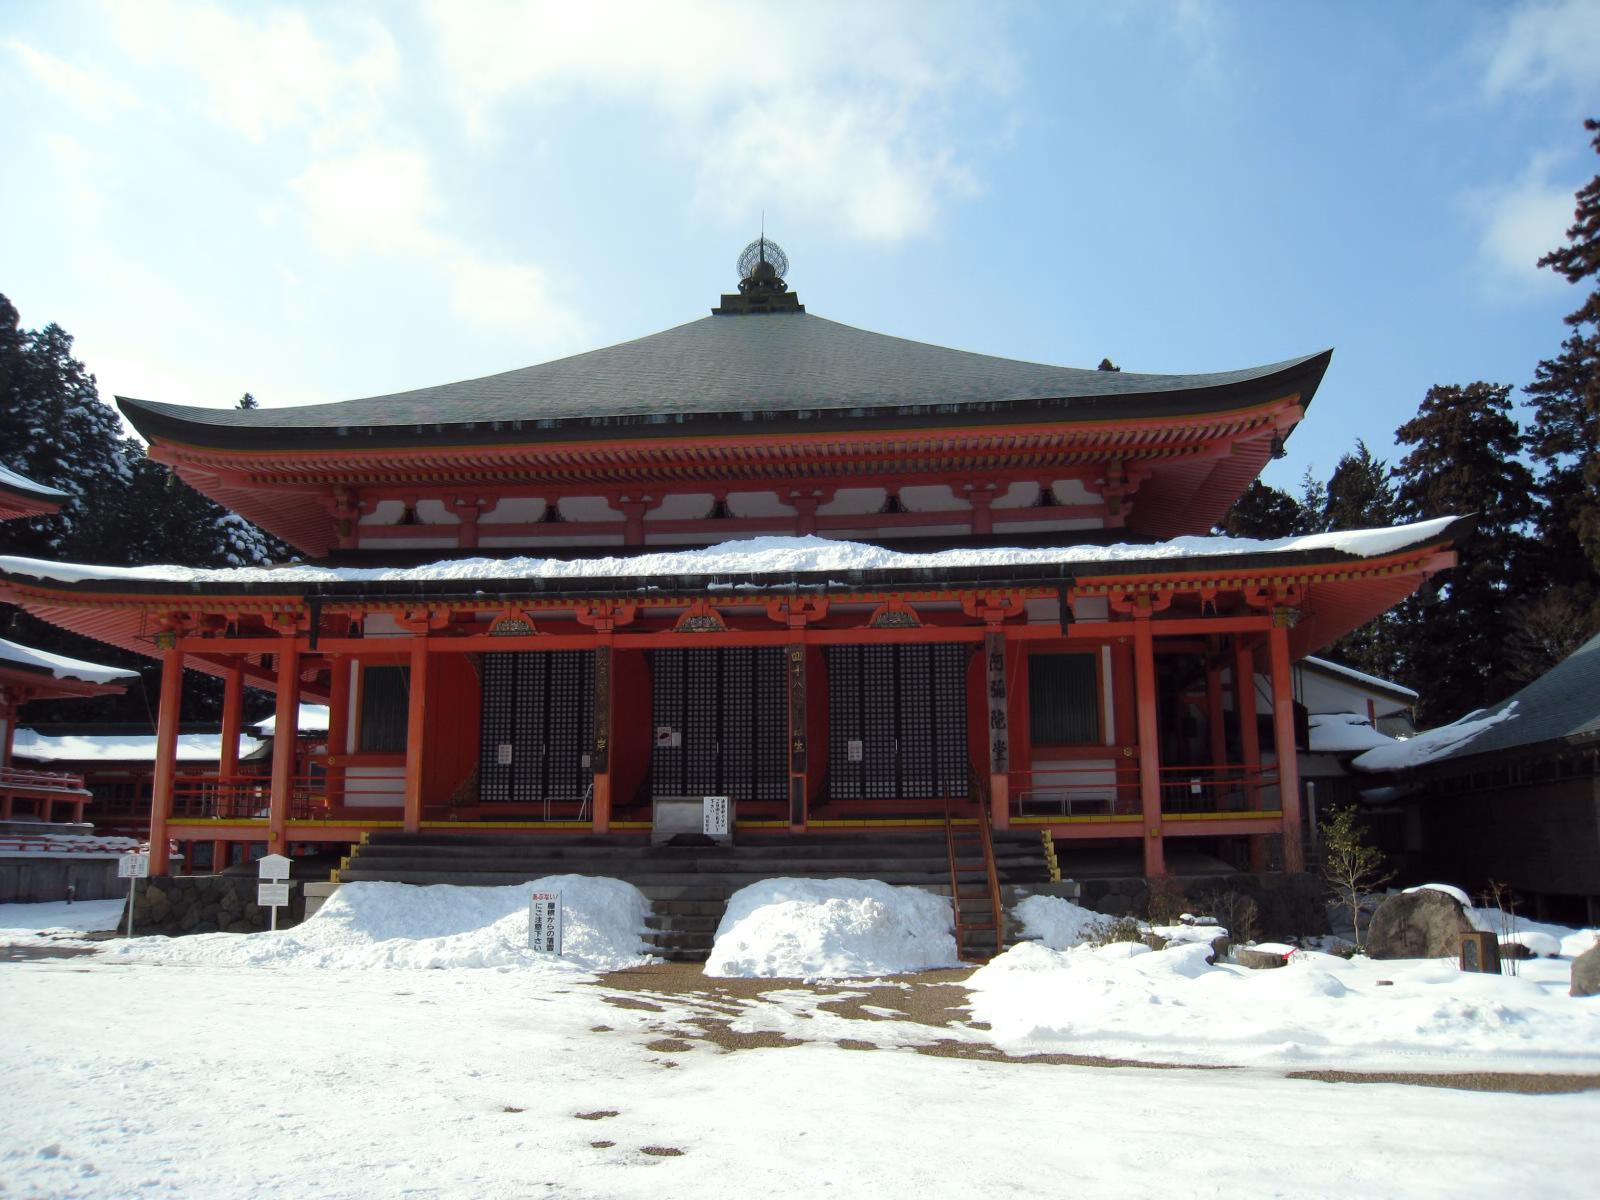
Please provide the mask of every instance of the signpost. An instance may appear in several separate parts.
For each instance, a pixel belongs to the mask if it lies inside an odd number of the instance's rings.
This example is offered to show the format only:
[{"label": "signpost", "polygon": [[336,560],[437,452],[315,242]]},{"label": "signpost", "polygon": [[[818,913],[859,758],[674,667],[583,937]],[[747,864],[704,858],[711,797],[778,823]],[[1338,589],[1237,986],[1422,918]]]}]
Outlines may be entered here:
[{"label": "signpost", "polygon": [[133,913],[137,882],[141,878],[147,878],[149,874],[149,853],[132,852],[122,855],[118,862],[118,876],[130,879],[129,888],[127,922],[127,936],[131,938],[133,934]]},{"label": "signpost", "polygon": [[258,863],[258,906],[270,908],[270,929],[276,932],[278,908],[288,905],[290,885],[288,881],[292,868],[291,860],[287,856],[273,854],[264,856]]},{"label": "signpost", "polygon": [[530,902],[528,945],[536,952],[558,955],[562,954],[562,915],[561,892],[532,892]]},{"label": "signpost", "polygon": [[703,834],[712,837],[727,837],[729,832],[729,796],[706,796],[702,798]]}]

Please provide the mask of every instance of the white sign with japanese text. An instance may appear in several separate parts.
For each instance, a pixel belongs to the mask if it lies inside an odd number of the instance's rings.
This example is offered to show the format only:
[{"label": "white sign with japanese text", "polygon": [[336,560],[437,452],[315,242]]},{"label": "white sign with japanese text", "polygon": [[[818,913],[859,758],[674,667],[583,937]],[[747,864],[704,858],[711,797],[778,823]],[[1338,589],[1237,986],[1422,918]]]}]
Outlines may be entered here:
[{"label": "white sign with japanese text", "polygon": [[562,954],[562,913],[560,892],[534,892],[530,898],[528,945],[535,952],[558,955]]},{"label": "white sign with japanese text", "polygon": [[729,796],[707,796],[702,798],[703,808],[703,835],[723,838],[728,835],[729,811]]},{"label": "white sign with japanese text", "polygon": [[118,861],[118,876],[124,878],[147,878],[149,874],[149,855],[145,853],[129,853],[121,856]]}]

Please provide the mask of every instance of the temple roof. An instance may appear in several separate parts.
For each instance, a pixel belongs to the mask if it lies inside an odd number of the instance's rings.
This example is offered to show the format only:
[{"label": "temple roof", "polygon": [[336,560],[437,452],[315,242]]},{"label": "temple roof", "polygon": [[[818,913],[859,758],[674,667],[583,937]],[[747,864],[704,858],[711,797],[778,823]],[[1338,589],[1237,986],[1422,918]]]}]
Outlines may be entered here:
[{"label": "temple roof", "polygon": [[130,422],[146,437],[219,447],[394,445],[527,440],[530,422],[541,440],[593,435],[597,427],[618,426],[618,436],[649,434],[654,424],[807,421],[806,429],[861,428],[933,417],[945,425],[1048,413],[1052,420],[1101,421],[1227,411],[1295,394],[1307,405],[1329,362],[1331,351],[1248,369],[1210,374],[1168,375],[1078,369],[993,357],[874,333],[798,311],[738,316],[710,316],[633,341],[479,379],[335,403],[249,410],[183,406],[117,397]]},{"label": "temple roof", "polygon": [[56,680],[75,680],[83,683],[100,684],[121,683],[137,679],[137,671],[100,665],[37,649],[0,638],[0,665],[46,675]]},{"label": "temple roof", "polygon": [[38,483],[0,465],[0,519],[43,515],[56,512],[64,501],[68,499],[68,494],[58,489]]}]

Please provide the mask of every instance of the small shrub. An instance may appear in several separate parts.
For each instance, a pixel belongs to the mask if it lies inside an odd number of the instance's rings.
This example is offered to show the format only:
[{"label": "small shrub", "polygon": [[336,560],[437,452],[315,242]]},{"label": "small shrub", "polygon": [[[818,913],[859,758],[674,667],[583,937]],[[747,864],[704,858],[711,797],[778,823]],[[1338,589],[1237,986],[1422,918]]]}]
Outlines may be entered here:
[{"label": "small shrub", "polygon": [[1188,909],[1188,900],[1181,884],[1173,876],[1161,875],[1150,879],[1148,885],[1148,910],[1151,923],[1157,925],[1172,925],[1177,923],[1181,914]]},{"label": "small shrub", "polygon": [[1240,944],[1257,941],[1260,937],[1260,919],[1259,906],[1253,898],[1243,892],[1222,890],[1210,893],[1200,899],[1205,913],[1214,917],[1220,925],[1228,930],[1232,941]]},{"label": "small shrub", "polygon": [[1136,917],[1124,916],[1107,925],[1102,926],[1098,936],[1090,944],[1096,947],[1119,942],[1143,942],[1144,931]]}]

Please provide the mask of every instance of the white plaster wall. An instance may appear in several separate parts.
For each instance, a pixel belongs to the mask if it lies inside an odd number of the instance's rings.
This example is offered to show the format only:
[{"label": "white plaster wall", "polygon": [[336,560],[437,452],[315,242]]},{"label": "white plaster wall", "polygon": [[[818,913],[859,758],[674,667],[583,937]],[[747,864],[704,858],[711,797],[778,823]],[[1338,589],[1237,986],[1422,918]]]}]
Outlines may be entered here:
[{"label": "white plaster wall", "polygon": [[389,807],[403,804],[405,788],[405,768],[401,766],[350,766],[345,769],[345,803],[347,807]]},{"label": "white plaster wall", "polygon": [[501,500],[493,510],[481,515],[479,525],[532,523],[541,520],[545,513],[546,503],[543,498],[521,497],[512,497]]},{"label": "white plaster wall", "polygon": [[714,502],[714,496],[710,493],[688,493],[668,495],[664,498],[660,506],[647,512],[644,519],[647,524],[652,521],[702,518],[710,512]]},{"label": "white plaster wall", "polygon": [[1082,481],[1074,479],[1054,481],[1053,491],[1058,503],[1066,505],[1090,504],[1099,502],[1100,497],[1089,491]]},{"label": "white plaster wall", "polygon": [[371,511],[363,514],[358,524],[367,525],[396,525],[403,515],[405,506],[401,500],[382,500],[377,503]]},{"label": "white plaster wall", "polygon": [[1031,507],[1039,497],[1040,489],[1037,484],[1028,482],[1015,482],[1002,492],[997,494],[990,507],[995,509]]},{"label": "white plaster wall", "polygon": [[560,502],[560,513],[567,521],[582,522],[595,522],[616,521],[621,519],[621,513],[612,507],[604,497],[563,497]]},{"label": "white plaster wall", "polygon": [[383,550],[408,549],[454,549],[458,545],[454,532],[447,536],[428,536],[393,538],[358,538],[358,548]]},{"label": "white plaster wall", "polygon": [[948,485],[920,485],[900,489],[900,499],[903,507],[912,512],[970,511],[972,506],[966,499],[956,497]]},{"label": "white plaster wall", "polygon": [[[548,547],[583,546],[620,546],[626,543],[623,533],[598,535],[570,536],[543,536],[533,537],[487,536],[480,533],[479,548],[517,548],[541,550]],[[560,524],[553,524],[548,528],[559,529]]]},{"label": "white plaster wall", "polygon": [[878,513],[885,501],[886,491],[882,488],[849,488],[839,490],[831,501],[818,507],[818,515],[837,515]]},{"label": "white plaster wall", "polygon": [[419,520],[425,524],[460,525],[460,519],[453,509],[449,508],[443,500],[429,498],[419,500],[416,506],[416,513]]},{"label": "white plaster wall", "polygon": [[780,498],[776,492],[735,492],[728,495],[727,503],[730,511],[737,517],[793,517],[796,511]]}]

